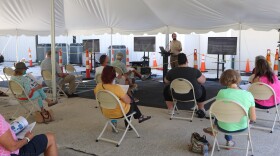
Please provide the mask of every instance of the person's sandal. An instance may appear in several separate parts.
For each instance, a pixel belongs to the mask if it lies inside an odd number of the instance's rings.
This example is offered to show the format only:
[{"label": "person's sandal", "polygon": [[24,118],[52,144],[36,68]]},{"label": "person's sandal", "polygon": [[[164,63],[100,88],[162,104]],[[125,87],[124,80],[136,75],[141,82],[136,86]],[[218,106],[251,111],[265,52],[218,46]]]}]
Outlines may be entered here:
[{"label": "person's sandal", "polygon": [[145,121],[150,119],[152,117],[150,116],[146,116],[146,118],[143,114],[138,120],[140,124],[141,123]]}]

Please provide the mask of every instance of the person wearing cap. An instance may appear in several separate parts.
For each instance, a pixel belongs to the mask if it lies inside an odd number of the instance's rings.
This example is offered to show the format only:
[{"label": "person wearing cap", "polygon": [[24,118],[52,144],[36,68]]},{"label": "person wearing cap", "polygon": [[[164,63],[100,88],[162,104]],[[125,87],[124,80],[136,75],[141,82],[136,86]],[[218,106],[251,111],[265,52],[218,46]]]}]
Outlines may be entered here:
[{"label": "person wearing cap", "polygon": [[[43,100],[45,100],[48,104],[49,107],[54,105],[57,104],[57,101],[53,101],[47,98],[46,94],[45,93],[42,88],[42,85],[40,84],[35,85],[37,86],[33,86],[31,85],[31,81],[27,76],[23,76],[25,75],[28,68],[25,64],[26,63],[20,62],[15,65],[15,69],[14,76],[11,77],[11,81],[12,80],[20,84],[24,89],[26,93],[29,97],[31,100],[38,99],[38,104],[41,109],[41,113],[45,111],[43,104]],[[25,95],[23,94],[17,97],[20,100],[25,100],[27,99]]]},{"label": "person wearing cap", "polygon": [[[57,62],[53,62],[55,63],[56,73],[56,82],[62,85],[62,89],[65,90],[65,84],[69,83],[69,87],[67,95],[70,99],[72,97],[76,97],[79,95],[75,94],[76,90],[76,86],[75,79],[76,79],[74,75],[70,75],[66,73],[63,73]],[[51,51],[48,51],[46,55],[46,58],[42,61],[41,66],[41,71],[46,70],[50,72],[52,72],[52,64],[51,55]],[[48,83],[52,83],[50,82],[45,82]]]},{"label": "person wearing cap", "polygon": [[125,64],[122,62],[121,62],[124,56],[123,53],[119,52],[118,54],[117,52],[116,59],[111,65],[112,65],[112,66],[120,68],[123,72],[125,77],[127,78],[131,76],[132,73],[135,73],[133,74],[143,80],[146,78],[143,76],[133,68],[127,68]]},{"label": "person wearing cap", "polygon": [[174,40],[170,41],[170,54],[171,52],[170,61],[171,67],[172,69],[178,66],[178,54],[182,51],[182,47],[181,42],[177,40],[177,36],[176,33],[173,33],[172,35],[172,39]]}]

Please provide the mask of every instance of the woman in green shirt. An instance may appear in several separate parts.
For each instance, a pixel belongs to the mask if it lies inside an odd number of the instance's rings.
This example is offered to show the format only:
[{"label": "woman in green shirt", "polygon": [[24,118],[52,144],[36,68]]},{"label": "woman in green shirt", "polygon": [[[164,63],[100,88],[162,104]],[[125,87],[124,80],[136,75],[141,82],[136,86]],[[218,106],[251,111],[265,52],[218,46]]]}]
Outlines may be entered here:
[{"label": "woman in green shirt", "polygon": [[[239,84],[241,80],[240,74],[237,71],[230,69],[222,73],[221,77],[220,78],[220,82],[222,85],[228,87],[225,89],[221,89],[216,97],[217,100],[226,99],[235,101],[241,104],[245,109],[248,113],[250,121],[256,121],[255,104],[253,95],[249,92],[245,90],[241,90],[239,87]],[[227,123],[221,122],[216,120],[215,124],[217,125],[218,129],[222,131],[227,133],[240,132],[246,130],[248,126],[247,121],[248,120],[245,116],[237,123]],[[225,138],[227,142],[225,145],[230,146],[234,147],[235,143],[232,139],[232,135],[225,135]],[[210,128],[207,128],[203,129],[203,131],[212,135],[212,131],[210,126]]]}]

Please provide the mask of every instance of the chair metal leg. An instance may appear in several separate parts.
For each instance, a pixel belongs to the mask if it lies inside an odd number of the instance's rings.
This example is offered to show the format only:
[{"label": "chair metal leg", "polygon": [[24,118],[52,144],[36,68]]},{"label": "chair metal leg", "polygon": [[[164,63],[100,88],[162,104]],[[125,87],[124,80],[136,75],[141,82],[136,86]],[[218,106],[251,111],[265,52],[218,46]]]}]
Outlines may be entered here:
[{"label": "chair metal leg", "polygon": [[173,119],[175,112],[176,107],[177,109],[177,104],[176,106],[177,102],[174,102],[174,104],[171,114],[170,120],[172,120],[172,117]]},{"label": "chair metal leg", "polygon": [[215,135],[214,140],[212,149],[211,156],[215,155],[214,154],[214,153],[216,142],[216,137]]},{"label": "chair metal leg", "polygon": [[251,134],[249,132],[248,137],[250,143],[251,151],[252,155],[254,155],[253,145],[252,144]]},{"label": "chair metal leg", "polygon": [[124,133],[123,134],[121,138],[116,146],[119,147],[119,146],[123,140],[126,135],[127,132],[130,126],[132,128],[136,134],[139,139],[140,137],[140,136],[136,129],[135,128],[131,123],[132,121],[132,116],[131,118],[127,120],[126,118],[126,120],[128,123]]},{"label": "chair metal leg", "polygon": [[196,108],[197,110],[197,106],[196,104],[193,110],[192,115],[190,122],[192,122],[195,112]]},{"label": "chair metal leg", "polygon": [[96,140],[96,142],[98,142],[100,138],[101,138],[107,127],[110,121],[107,121],[102,131]]}]

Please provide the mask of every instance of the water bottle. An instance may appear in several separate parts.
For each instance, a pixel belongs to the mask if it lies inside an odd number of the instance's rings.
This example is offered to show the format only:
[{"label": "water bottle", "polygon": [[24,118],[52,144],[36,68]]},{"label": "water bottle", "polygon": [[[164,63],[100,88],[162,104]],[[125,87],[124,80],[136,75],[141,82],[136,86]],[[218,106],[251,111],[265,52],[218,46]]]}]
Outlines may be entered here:
[{"label": "water bottle", "polygon": [[208,145],[206,144],[204,144],[203,149],[203,156],[208,156],[208,150],[209,152],[208,148]]}]

